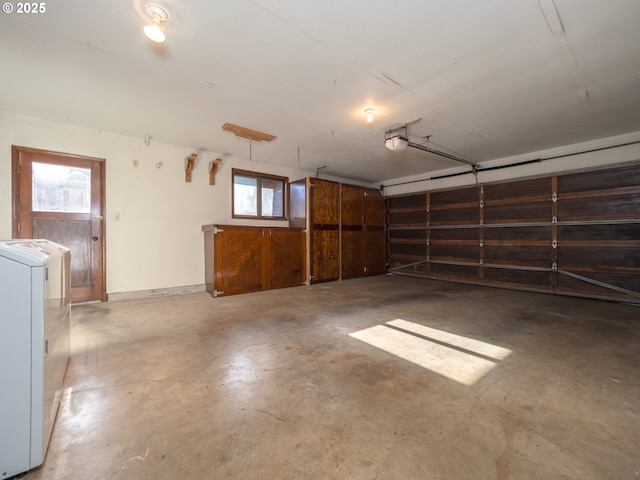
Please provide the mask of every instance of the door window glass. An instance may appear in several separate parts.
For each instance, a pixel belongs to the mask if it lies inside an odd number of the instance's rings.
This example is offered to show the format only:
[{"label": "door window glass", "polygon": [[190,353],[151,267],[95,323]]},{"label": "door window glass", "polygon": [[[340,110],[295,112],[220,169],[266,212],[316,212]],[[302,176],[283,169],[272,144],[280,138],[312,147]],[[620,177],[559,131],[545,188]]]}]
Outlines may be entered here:
[{"label": "door window glass", "polygon": [[89,169],[43,163],[32,162],[32,211],[46,212],[91,213],[90,201],[91,197],[91,170]]}]

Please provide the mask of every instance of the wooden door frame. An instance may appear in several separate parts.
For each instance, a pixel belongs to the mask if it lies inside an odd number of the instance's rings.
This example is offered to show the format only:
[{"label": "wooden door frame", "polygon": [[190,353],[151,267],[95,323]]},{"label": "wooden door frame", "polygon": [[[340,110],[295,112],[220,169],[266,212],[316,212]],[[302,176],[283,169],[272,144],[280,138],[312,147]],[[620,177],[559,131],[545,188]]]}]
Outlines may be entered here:
[{"label": "wooden door frame", "polygon": [[97,163],[99,165],[101,189],[100,190],[100,210],[103,216],[102,223],[102,234],[101,271],[102,290],[100,293],[100,301],[107,301],[106,286],[106,206],[105,159],[48,150],[12,145],[12,238],[19,238],[19,229],[18,231],[19,217],[20,187],[19,170],[20,152],[28,153],[32,154],[36,153],[46,155],[54,155],[60,157],[67,157],[73,159],[78,159]]}]

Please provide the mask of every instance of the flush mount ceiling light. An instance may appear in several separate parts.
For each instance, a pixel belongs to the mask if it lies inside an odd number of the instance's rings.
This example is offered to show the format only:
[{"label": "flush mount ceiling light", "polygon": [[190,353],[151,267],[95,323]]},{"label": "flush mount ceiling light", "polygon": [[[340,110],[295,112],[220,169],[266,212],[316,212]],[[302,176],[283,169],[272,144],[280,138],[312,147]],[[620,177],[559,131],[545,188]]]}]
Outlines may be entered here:
[{"label": "flush mount ceiling light", "polygon": [[152,23],[144,27],[144,33],[149,39],[157,43],[161,43],[165,41],[165,35],[160,26],[160,25],[168,20],[168,12],[161,6],[154,4],[150,4],[146,7],[148,12],[152,18]]},{"label": "flush mount ceiling light", "polygon": [[392,151],[402,151],[406,149],[408,145],[408,139],[396,133],[385,138],[385,147]]},{"label": "flush mount ceiling light", "polygon": [[363,111],[366,115],[366,119],[368,123],[372,123],[374,117],[373,115],[375,111],[373,108],[367,108]]}]

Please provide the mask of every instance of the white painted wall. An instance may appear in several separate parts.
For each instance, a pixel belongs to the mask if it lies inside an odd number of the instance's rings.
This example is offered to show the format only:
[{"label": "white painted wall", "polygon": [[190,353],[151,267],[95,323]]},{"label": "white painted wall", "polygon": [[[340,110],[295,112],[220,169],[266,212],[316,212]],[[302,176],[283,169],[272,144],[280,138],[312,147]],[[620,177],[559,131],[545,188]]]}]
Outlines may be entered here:
[{"label": "white painted wall", "polygon": [[[486,167],[511,164],[540,158],[542,159],[565,155],[571,155],[560,158],[545,160],[541,162],[521,166],[478,173],[478,182],[482,184],[531,177],[547,175],[640,160],[640,131],[632,133],[536,152],[484,162],[481,166]],[[422,175],[393,179],[381,182],[385,186],[384,195],[389,196],[454,188],[476,184],[476,180],[473,174],[468,174],[441,179],[430,180],[430,178],[450,174],[469,171],[470,167],[461,165],[449,169]],[[600,149],[589,153],[577,153]],[[630,143],[631,145],[615,147]]]},{"label": "white painted wall", "polygon": [[[165,144],[152,140],[148,146],[140,139],[0,111],[0,239],[9,239],[11,235],[11,146],[15,145],[96,157],[106,158],[106,231],[107,293],[120,293],[198,285],[204,283],[203,238],[201,226],[205,224],[258,224],[287,226],[287,222],[250,222],[231,219],[231,168],[238,168],[285,176],[293,181],[316,173],[234,158],[224,158],[217,174],[215,187],[208,185],[208,161],[221,155],[211,152],[201,152],[194,169],[192,183],[184,183],[184,158],[195,150],[188,147]],[[572,156],[526,166],[480,173],[478,180],[482,183],[526,177],[631,161],[640,160],[640,143],[628,146]],[[484,163],[488,166],[571,153],[640,140],[640,131],[630,134]],[[470,185],[475,181],[472,174],[447,179],[414,183],[384,189],[385,196]],[[382,182],[386,185],[465,170],[467,167],[457,167],[443,172]],[[113,213],[119,213],[120,221],[113,221]],[[133,167],[133,159],[138,160],[139,166]],[[163,164],[159,169],[154,166],[159,162]]]},{"label": "white painted wall", "polygon": [[[150,145],[146,146],[144,140],[0,111],[0,239],[9,239],[11,235],[11,146],[15,145],[95,157],[106,159],[106,232],[107,294],[200,285],[204,283],[204,246],[201,225],[217,223],[288,226],[287,222],[253,222],[233,220],[231,216],[231,169],[237,168],[285,176],[293,181],[315,173],[233,158],[224,158],[217,174],[215,187],[208,184],[208,162],[221,155],[210,152],[201,152],[194,167],[191,184],[184,181],[184,158],[195,151],[191,148],[160,143],[151,139]],[[119,213],[120,221],[114,221],[114,213]],[[133,159],[138,160],[138,167],[133,166]],[[162,162],[162,168],[156,168],[157,162]]]}]

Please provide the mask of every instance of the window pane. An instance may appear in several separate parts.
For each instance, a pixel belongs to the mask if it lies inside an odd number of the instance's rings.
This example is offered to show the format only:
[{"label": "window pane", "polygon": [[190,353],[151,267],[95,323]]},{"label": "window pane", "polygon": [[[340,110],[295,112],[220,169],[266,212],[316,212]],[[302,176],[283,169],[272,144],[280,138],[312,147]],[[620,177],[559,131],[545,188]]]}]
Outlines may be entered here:
[{"label": "window pane", "polygon": [[256,178],[246,177],[236,175],[234,178],[234,215],[250,215],[255,216],[258,214],[257,209],[257,198],[258,182]]},{"label": "window pane", "polygon": [[262,179],[261,198],[262,202],[261,207],[262,211],[261,216],[283,217],[283,196],[284,184],[282,181],[273,179]]},{"label": "window pane", "polygon": [[33,211],[48,212],[91,213],[90,203],[91,195],[91,170],[88,169],[32,162],[32,205]]}]

